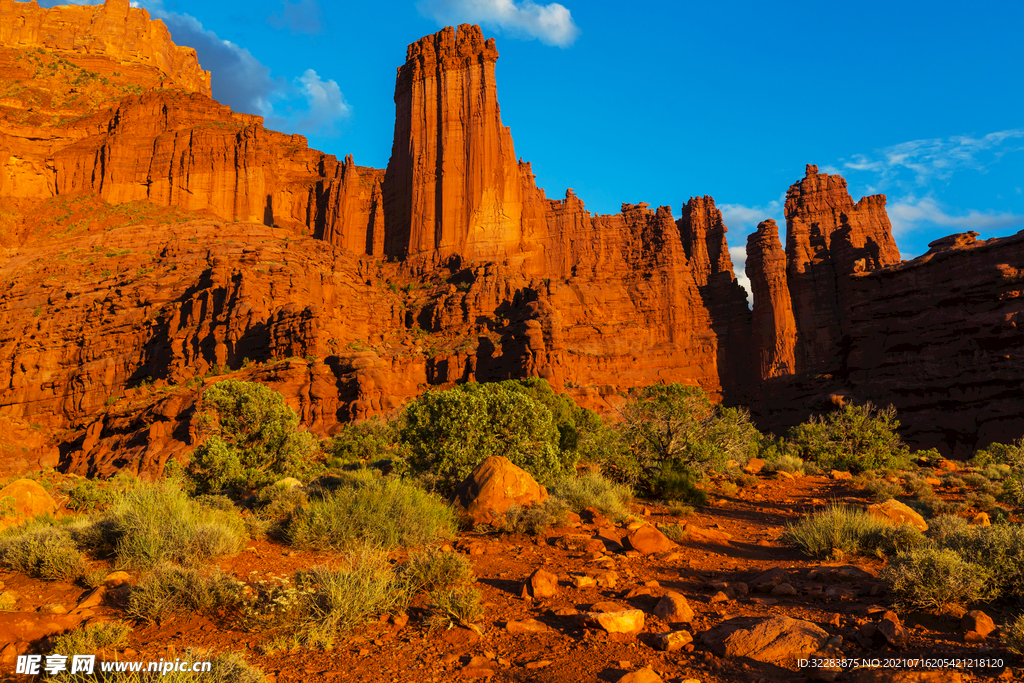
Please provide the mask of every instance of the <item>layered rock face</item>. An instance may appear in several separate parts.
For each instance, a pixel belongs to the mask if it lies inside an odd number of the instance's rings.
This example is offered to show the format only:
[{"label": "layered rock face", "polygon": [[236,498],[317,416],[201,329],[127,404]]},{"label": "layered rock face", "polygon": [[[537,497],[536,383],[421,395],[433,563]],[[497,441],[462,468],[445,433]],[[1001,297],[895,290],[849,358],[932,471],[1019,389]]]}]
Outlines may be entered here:
[{"label": "layered rock face", "polygon": [[175,45],[165,25],[159,21],[152,21],[146,9],[132,8],[128,0],[106,0],[101,6],[65,5],[43,10],[34,2],[17,2],[13,0],[0,0],[0,43],[5,47],[19,49],[41,48],[57,51],[72,62],[92,71],[106,74],[126,70],[147,87],[177,88],[210,96],[210,73],[201,69],[194,49]]},{"label": "layered rock face", "polygon": [[521,231],[520,174],[509,129],[501,124],[494,70],[498,55],[493,38],[485,40],[479,26],[461,25],[456,29],[448,28],[409,45],[406,62],[399,70],[395,92],[396,114],[394,141],[384,185],[386,220],[391,227],[384,243],[387,255],[397,258],[426,254],[442,258],[455,253],[471,259],[500,260],[517,250]]},{"label": "layered rock face", "polygon": [[751,284],[753,297],[752,346],[757,351],[756,368],[759,379],[765,380],[781,376],[791,375],[796,372],[795,353],[797,333],[786,273],[786,255],[779,240],[778,227],[773,219],[768,219],[758,225],[756,232],[748,236],[746,272]]},{"label": "layered rock face", "polygon": [[829,372],[840,367],[839,343],[849,326],[844,319],[848,295],[846,284],[848,275],[901,262],[899,252],[891,235],[891,225],[885,211],[885,195],[878,195],[864,198],[855,204],[848,193],[845,179],[839,176],[819,173],[816,165],[808,165],[804,179],[792,185],[787,192],[785,207],[787,226],[786,254],[788,263],[787,274],[798,334],[796,349],[796,372]]}]

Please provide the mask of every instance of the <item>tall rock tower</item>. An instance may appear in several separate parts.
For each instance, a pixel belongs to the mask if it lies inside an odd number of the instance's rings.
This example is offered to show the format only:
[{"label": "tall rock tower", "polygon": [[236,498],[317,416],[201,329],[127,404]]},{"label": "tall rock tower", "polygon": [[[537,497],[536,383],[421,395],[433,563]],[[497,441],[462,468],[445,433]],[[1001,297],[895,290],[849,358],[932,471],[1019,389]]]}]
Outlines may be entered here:
[{"label": "tall rock tower", "polygon": [[395,96],[396,118],[393,147],[383,186],[385,211],[385,254],[394,259],[432,252],[438,258],[456,252],[468,258],[499,260],[519,250],[522,232],[521,178],[510,132],[501,122],[495,83],[495,65],[498,55],[493,39],[485,40],[479,26],[461,25],[457,30],[449,27],[409,45],[406,62],[398,71]]}]

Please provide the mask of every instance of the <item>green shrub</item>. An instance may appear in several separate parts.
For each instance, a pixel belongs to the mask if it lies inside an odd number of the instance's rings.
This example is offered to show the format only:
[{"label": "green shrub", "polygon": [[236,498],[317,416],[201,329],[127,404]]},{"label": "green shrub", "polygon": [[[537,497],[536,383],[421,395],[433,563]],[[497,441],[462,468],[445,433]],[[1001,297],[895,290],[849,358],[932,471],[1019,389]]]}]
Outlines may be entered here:
[{"label": "green shrub", "polygon": [[440,629],[447,629],[457,625],[472,627],[482,616],[484,611],[480,591],[468,586],[461,586],[446,590],[435,591],[430,594],[430,601],[429,608],[431,613],[427,621],[429,630]]},{"label": "green shrub", "polygon": [[1015,654],[1019,656],[1024,656],[1024,613],[1020,613],[1015,620],[1006,624],[1003,629],[1002,638],[1008,649]]},{"label": "green shrub", "polygon": [[126,473],[119,473],[109,480],[86,479],[76,484],[68,490],[69,501],[66,505],[69,509],[79,512],[90,512],[104,509],[117,497],[119,493],[135,485],[139,481],[134,476]]},{"label": "green shrub", "polygon": [[526,507],[513,505],[495,522],[495,526],[507,533],[516,533],[534,535],[540,535],[553,526],[564,523],[570,508],[565,501],[556,496],[550,496],[542,502]]},{"label": "green shrub", "polygon": [[868,479],[864,484],[864,490],[874,501],[883,502],[903,494],[903,487],[897,483],[891,482],[885,479]]},{"label": "green shrub", "polygon": [[708,502],[708,494],[702,489],[697,487],[699,480],[698,475],[677,463],[669,463],[662,468],[650,486],[653,493],[665,499],[677,501],[692,506],[705,506]]},{"label": "green shrub", "polygon": [[66,526],[58,525],[49,517],[38,518],[18,527],[9,528],[0,535],[0,562],[11,568],[37,578],[52,580],[73,581],[85,573],[84,557],[78,548],[73,535]]},{"label": "green shrub", "polygon": [[413,595],[424,591],[429,592],[449,589],[453,587],[471,582],[474,575],[469,561],[463,556],[453,552],[447,552],[434,548],[410,554],[409,558],[403,569],[403,575],[409,594]]},{"label": "green shrub", "polygon": [[307,504],[309,500],[305,488],[300,485],[296,485],[283,481],[262,489],[257,496],[258,510],[259,516],[265,519],[274,520],[288,516],[297,508]]},{"label": "green shrub", "polygon": [[578,456],[574,448],[562,448],[575,439],[573,430],[561,431],[550,406],[538,398],[539,382],[523,380],[482,384],[467,383],[446,391],[430,391],[409,404],[404,411],[401,438],[409,447],[408,461],[414,473],[430,472],[438,489],[447,495],[481,462],[489,456],[504,456],[543,483],[573,471]]},{"label": "green shrub", "polygon": [[298,430],[298,415],[284,403],[280,394],[261,384],[236,380],[224,380],[213,385],[204,392],[198,422],[201,435],[206,439],[193,451],[187,471],[198,491],[218,491],[233,488],[250,490],[259,489],[285,477],[308,478],[323,468],[318,460],[319,444],[312,434]]},{"label": "green shrub", "polygon": [[364,482],[342,487],[295,510],[286,530],[287,538],[294,546],[307,548],[344,550],[364,541],[385,549],[414,546],[453,536],[456,527],[453,510],[437,496],[393,477],[378,480],[368,479]]},{"label": "green shrub", "polygon": [[847,405],[824,416],[814,415],[809,421],[791,428],[788,435],[788,445],[800,458],[813,461],[824,470],[837,469],[857,472],[880,469],[902,469],[910,463],[909,449],[898,434],[899,423],[894,408],[878,409],[868,403],[862,406]]},{"label": "green shrub", "polygon": [[132,629],[129,624],[117,621],[86,625],[65,634],[53,637],[51,641],[51,652],[65,654],[80,654],[87,655],[96,653],[109,648],[116,648],[123,645]]},{"label": "green shrub", "polygon": [[623,408],[621,428],[626,441],[649,478],[653,477],[670,463],[695,472],[721,471],[730,459],[743,463],[758,453],[762,437],[744,409],[728,408],[713,403],[701,388],[679,384],[661,384],[646,387],[637,392]]},{"label": "green shrub", "polygon": [[819,558],[828,557],[837,549],[847,554],[858,554],[874,548],[873,540],[883,537],[890,525],[869,515],[860,509],[834,505],[807,516],[788,528],[785,534],[787,541],[802,549],[805,553]]},{"label": "green shrub", "polygon": [[992,585],[1001,597],[1024,598],[1024,527],[1018,524],[997,524],[987,527],[971,526],[959,518],[938,518],[931,524],[930,535],[937,546],[952,550],[966,561],[983,567],[991,578]]},{"label": "green shrub", "polygon": [[367,420],[357,423],[349,423],[343,426],[340,432],[327,443],[325,450],[328,454],[328,466],[335,468],[357,463],[364,465],[385,460],[404,459],[407,455],[407,446],[400,441],[400,422],[396,420],[388,421],[382,420],[376,415]]},{"label": "green shrub", "polygon": [[684,526],[677,523],[673,523],[669,524],[658,524],[657,527],[666,537],[675,542],[680,542],[686,539],[688,536]]},{"label": "green shrub", "polygon": [[177,481],[162,480],[144,484],[123,492],[87,534],[85,541],[98,550],[114,557],[120,565],[144,568],[166,561],[194,565],[214,557],[233,555],[240,551],[246,539],[244,523],[236,509],[222,510],[206,507],[186,495]]},{"label": "green shrub", "polygon": [[949,549],[922,548],[890,558],[880,575],[901,602],[910,607],[935,612],[947,612],[955,608],[962,608],[971,603],[993,597],[992,590],[987,586],[990,577],[985,567],[966,561],[955,552]]},{"label": "green shrub", "polygon": [[593,507],[616,522],[624,518],[630,514],[629,506],[633,499],[634,492],[630,487],[616,483],[595,472],[588,472],[580,475],[559,478],[551,482],[548,488],[550,493],[565,501],[570,510],[578,513],[587,508]]},{"label": "green shrub", "polygon": [[207,575],[196,569],[186,568],[171,564],[160,564],[149,573],[131,591],[126,614],[131,618],[149,622],[158,622],[173,614],[212,614],[219,610],[237,608],[243,600],[243,584],[233,577],[217,572]]}]

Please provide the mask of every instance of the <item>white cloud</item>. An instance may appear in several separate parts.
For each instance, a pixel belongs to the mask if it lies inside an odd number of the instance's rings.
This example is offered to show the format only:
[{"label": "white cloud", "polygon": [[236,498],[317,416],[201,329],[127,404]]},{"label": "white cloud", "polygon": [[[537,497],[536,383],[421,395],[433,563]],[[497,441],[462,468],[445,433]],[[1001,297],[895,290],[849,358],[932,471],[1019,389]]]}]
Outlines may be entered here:
[{"label": "white cloud", "polygon": [[717,207],[722,211],[724,224],[734,233],[739,232],[743,235],[744,243],[747,235],[755,231],[759,223],[769,218],[774,219],[782,225],[782,202],[774,200],[765,205],[750,207],[739,204],[722,204]]},{"label": "white cloud", "polygon": [[746,245],[729,247],[730,256],[733,262],[735,272],[738,283],[746,290],[748,300],[752,305],[753,295],[749,279],[745,272],[745,267],[747,256]]},{"label": "white cloud", "polygon": [[521,37],[540,40],[544,44],[565,48],[571,45],[581,32],[568,9],[559,3],[540,5],[530,0],[522,0],[518,3],[513,0],[419,0],[416,5],[420,13],[442,24],[479,23],[495,27],[514,37]]},{"label": "white cloud", "polygon": [[314,69],[307,69],[301,77],[297,79],[302,93],[307,103],[308,114],[294,124],[301,130],[331,135],[335,134],[335,124],[351,115],[351,107],[345,100],[338,84],[333,80],[323,81]]},{"label": "white cloud", "polygon": [[1019,226],[1024,229],[1024,216],[1008,213],[984,212],[970,210],[964,215],[957,216],[948,214],[935,199],[928,197],[918,199],[911,197],[893,202],[888,208],[888,213],[893,226],[893,235],[901,236],[933,226],[953,229],[959,232],[993,230]]},{"label": "white cloud", "polygon": [[282,0],[282,11],[278,14],[272,14],[267,18],[267,23],[277,29],[288,29],[293,35],[298,34],[316,35],[323,32],[324,24],[324,17],[320,6],[317,0],[303,0],[293,3],[286,0]]},{"label": "white cloud", "polygon": [[884,180],[897,179],[899,175],[910,171],[917,185],[924,185],[935,179],[946,180],[957,170],[968,169],[984,172],[991,161],[997,161],[1008,152],[1024,150],[1024,129],[1011,129],[991,133],[978,137],[967,135],[909,141],[878,150],[871,154],[854,154],[851,159],[842,160],[844,169],[851,171],[873,172],[882,176]]}]

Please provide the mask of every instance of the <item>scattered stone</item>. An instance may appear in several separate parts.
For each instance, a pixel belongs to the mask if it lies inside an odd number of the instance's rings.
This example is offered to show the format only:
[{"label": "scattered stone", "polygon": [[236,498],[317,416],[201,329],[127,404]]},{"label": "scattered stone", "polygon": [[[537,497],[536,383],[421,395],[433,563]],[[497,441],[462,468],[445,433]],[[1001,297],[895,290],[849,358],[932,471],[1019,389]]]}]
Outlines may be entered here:
[{"label": "scattered stone", "polygon": [[721,530],[701,528],[687,524],[683,530],[688,540],[698,543],[727,544],[732,539],[732,535]]},{"label": "scattered stone", "polygon": [[991,521],[989,515],[985,512],[980,512],[971,519],[970,524],[974,526],[979,526],[986,527],[991,526]]},{"label": "scattered stone", "polygon": [[553,612],[553,615],[562,617],[569,616],[575,616],[579,614],[578,610],[571,608],[561,608]]},{"label": "scattered stone", "polygon": [[592,612],[581,615],[583,625],[592,628],[599,628],[609,633],[624,633],[629,634],[638,633],[643,627],[645,619],[643,611],[638,610],[625,610],[617,612]]},{"label": "scattered stone", "polygon": [[908,638],[908,633],[901,623],[896,613],[890,611],[886,611],[882,619],[877,625],[877,631],[882,634],[887,642],[894,647],[902,647],[906,642]]},{"label": "scattered stone", "polygon": [[107,592],[106,586],[98,586],[84,595],[81,600],[77,603],[76,610],[82,610],[89,609],[100,606],[103,602]]},{"label": "scattered stone", "polygon": [[651,554],[661,552],[667,552],[677,548],[676,544],[655,527],[646,523],[630,532],[625,540],[627,545],[634,550],[643,554]]},{"label": "scattered stone", "polygon": [[454,505],[464,511],[474,524],[490,523],[501,517],[513,504],[525,507],[544,501],[548,497],[546,489],[537,483],[530,474],[502,456],[491,456],[482,461],[465,480],[457,486],[452,499]]},{"label": "scattered stone", "polygon": [[595,578],[598,586],[604,588],[615,588],[619,577],[616,571],[607,571],[599,574]]},{"label": "scattered stone", "polygon": [[38,611],[50,614],[66,614],[68,610],[64,605],[57,603],[53,603],[42,606]]},{"label": "scattered stone", "polygon": [[757,474],[765,467],[765,461],[759,458],[751,458],[742,469],[748,474]]},{"label": "scattered stone", "polygon": [[523,591],[524,597],[527,596],[537,599],[544,599],[554,597],[558,591],[558,580],[557,576],[543,569],[537,569],[528,578],[524,585]]},{"label": "scattered stone", "polygon": [[618,683],[663,683],[663,678],[651,669],[647,667],[645,667],[626,674],[618,679]]},{"label": "scattered stone", "polygon": [[976,632],[983,638],[995,630],[996,626],[993,620],[984,612],[980,610],[973,610],[968,612],[961,620],[961,628],[966,632]]},{"label": "scattered stone", "polygon": [[104,580],[104,585],[108,588],[116,588],[130,583],[131,576],[125,571],[114,571],[106,576]]},{"label": "scattered stone", "polygon": [[928,526],[921,515],[903,503],[894,499],[889,499],[884,502],[868,506],[865,511],[874,518],[896,525],[909,524],[922,531],[927,531]]},{"label": "scattered stone", "polygon": [[609,522],[605,516],[595,507],[587,507],[581,514],[582,519],[587,522],[596,526],[601,527],[607,526]]},{"label": "scattered stone", "polygon": [[834,480],[851,480],[853,477],[852,473],[845,471],[841,471],[832,469],[830,473],[830,478]]},{"label": "scattered stone", "polygon": [[730,657],[748,657],[757,661],[778,664],[793,668],[797,660],[821,649],[829,638],[829,634],[813,623],[782,616],[767,618],[735,618],[704,634],[704,642],[716,655]]},{"label": "scattered stone", "polygon": [[401,613],[394,614],[390,616],[390,620],[393,625],[400,629],[405,627],[408,623],[409,619],[409,615],[404,612],[399,612]]},{"label": "scattered stone", "polygon": [[709,601],[712,604],[716,604],[730,601],[730,597],[723,591],[719,591],[712,595]]},{"label": "scattered stone", "polygon": [[777,586],[789,580],[789,572],[779,567],[775,567],[763,573],[754,579],[749,583],[749,587],[758,592],[768,593]]},{"label": "scattered stone", "polygon": [[693,639],[692,635],[687,631],[683,630],[679,630],[656,634],[653,638],[653,642],[655,649],[669,652],[673,652],[682,649],[688,644],[692,643]]},{"label": "scattered stone", "polygon": [[530,662],[526,663],[525,666],[528,669],[540,669],[545,668],[549,666],[553,663],[553,660],[537,660]]},{"label": "scattered stone", "polygon": [[576,576],[572,579],[574,586],[578,589],[590,588],[596,585],[596,580],[592,577],[585,575]]},{"label": "scattered stone", "polygon": [[797,590],[789,583],[782,583],[771,589],[770,595],[779,597],[786,596],[792,596],[797,594]]},{"label": "scattered stone", "polygon": [[693,621],[694,613],[684,595],[677,592],[669,591],[659,600],[654,609],[654,614],[667,623],[689,623]]},{"label": "scattered stone", "polygon": [[17,479],[0,490],[0,501],[7,501],[5,506],[7,514],[0,516],[0,530],[20,524],[41,514],[57,512],[58,507],[54,500],[40,484],[30,479]]},{"label": "scattered stone", "polygon": [[528,619],[521,621],[508,621],[505,627],[506,631],[513,634],[534,633],[543,632],[548,630],[547,625],[535,619]]},{"label": "scattered stone", "polygon": [[624,609],[620,604],[610,601],[601,601],[590,606],[590,611],[595,612],[616,612],[621,611]]},{"label": "scattered stone", "polygon": [[824,565],[811,570],[808,575],[808,578],[813,581],[829,582],[830,583],[868,580],[873,578],[877,578],[877,572],[851,565]]}]

